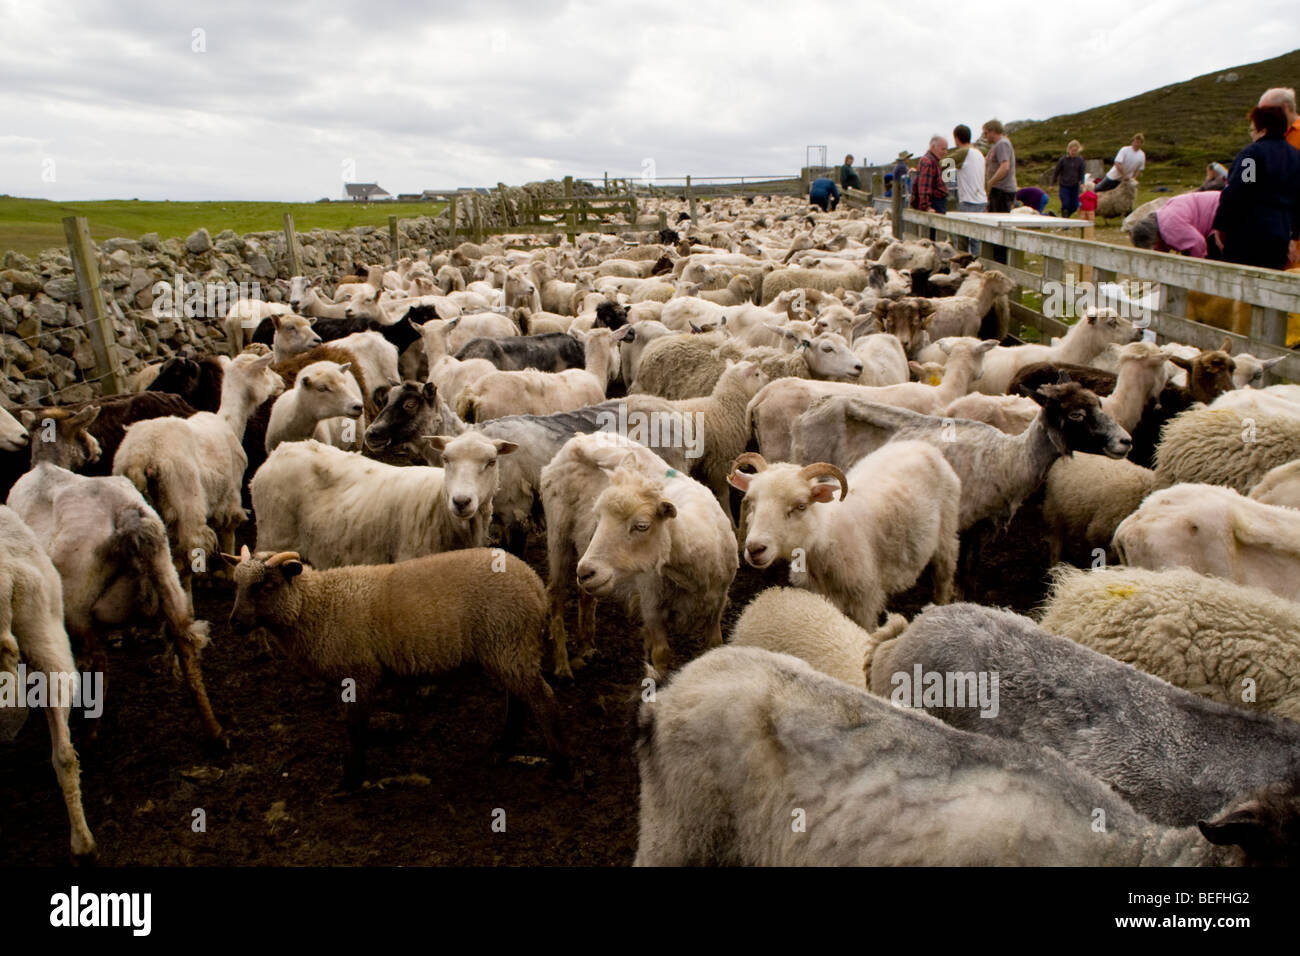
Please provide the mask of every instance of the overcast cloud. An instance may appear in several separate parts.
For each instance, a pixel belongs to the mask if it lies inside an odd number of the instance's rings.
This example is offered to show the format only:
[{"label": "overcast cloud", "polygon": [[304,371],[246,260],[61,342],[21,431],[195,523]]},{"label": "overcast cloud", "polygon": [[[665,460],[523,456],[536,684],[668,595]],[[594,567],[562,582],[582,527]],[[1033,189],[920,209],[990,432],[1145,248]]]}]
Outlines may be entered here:
[{"label": "overcast cloud", "polygon": [[[311,200],[342,195],[342,181],[377,181],[393,193],[577,175],[641,176],[792,174],[802,163],[806,144],[827,144],[832,163],[848,152],[881,163],[905,148],[919,153],[932,132],[947,132],[957,123],[1042,118],[1094,106],[1212,71],[1279,55],[1294,46],[1292,0],[1246,0],[1233,4],[1161,0],[1136,8],[1031,3],[906,5],[887,3],[696,0],[692,2],[369,2],[344,6],[276,0],[186,3],[0,1],[6,37],[0,67],[0,192],[65,200],[102,198]],[[953,11],[951,23],[936,32],[942,10]]]}]

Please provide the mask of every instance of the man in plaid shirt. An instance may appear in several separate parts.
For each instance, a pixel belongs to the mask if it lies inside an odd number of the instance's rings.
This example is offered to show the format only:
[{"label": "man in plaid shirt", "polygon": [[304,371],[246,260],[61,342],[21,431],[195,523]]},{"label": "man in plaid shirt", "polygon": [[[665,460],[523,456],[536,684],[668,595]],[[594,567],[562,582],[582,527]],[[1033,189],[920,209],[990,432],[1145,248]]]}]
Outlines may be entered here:
[{"label": "man in plaid shirt", "polygon": [[943,181],[940,161],[947,151],[947,142],[944,137],[937,135],[931,138],[928,149],[920,158],[911,203],[912,208],[940,213],[946,213],[947,184]]}]

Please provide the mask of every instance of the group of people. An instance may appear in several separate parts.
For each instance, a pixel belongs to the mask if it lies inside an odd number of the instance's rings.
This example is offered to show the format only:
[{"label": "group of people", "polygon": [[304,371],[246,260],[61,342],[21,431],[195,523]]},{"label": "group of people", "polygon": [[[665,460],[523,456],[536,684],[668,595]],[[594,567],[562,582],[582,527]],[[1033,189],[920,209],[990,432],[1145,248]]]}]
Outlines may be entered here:
[{"label": "group of people", "polygon": [[[1216,161],[1207,165],[1205,181],[1195,191],[1170,199],[1159,211],[1131,227],[1131,239],[1136,246],[1277,269],[1300,264],[1300,125],[1294,89],[1268,89],[1248,116],[1252,143],[1241,150],[1228,169]],[[914,210],[946,213],[952,197],[959,212],[1010,212],[1019,204],[1043,214],[1051,199],[1039,186],[1017,186],[1015,150],[1001,123],[995,118],[984,124],[980,134],[989,147],[987,156],[971,142],[971,129],[963,124],[954,127],[952,149],[944,136],[934,135],[914,168],[909,168],[910,152],[901,151],[894,169],[884,177],[887,198],[900,188]],[[1058,186],[1062,217],[1094,218],[1099,194],[1136,180],[1146,165],[1143,134],[1138,133],[1117,153],[1109,170],[1095,183],[1086,171],[1082,143],[1072,139],[1052,171],[1049,184]],[[825,210],[837,207],[841,193],[832,178],[813,181],[809,200]],[[861,179],[849,154],[838,171],[841,185],[860,189]]]},{"label": "group of people", "polygon": [[1240,151],[1227,171],[1216,162],[1207,169],[1207,179],[1197,190],[1171,198],[1155,212],[1133,224],[1129,234],[1134,246],[1280,270],[1300,264],[1300,123],[1294,89],[1277,88],[1266,91],[1248,115],[1251,143]]}]

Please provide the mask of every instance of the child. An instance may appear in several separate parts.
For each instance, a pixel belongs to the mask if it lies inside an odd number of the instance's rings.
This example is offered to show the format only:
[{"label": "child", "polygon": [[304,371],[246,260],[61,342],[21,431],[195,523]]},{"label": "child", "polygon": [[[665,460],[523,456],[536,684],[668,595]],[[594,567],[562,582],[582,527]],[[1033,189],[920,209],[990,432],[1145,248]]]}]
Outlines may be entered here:
[{"label": "child", "polygon": [[1089,176],[1084,179],[1079,198],[1080,218],[1089,221],[1094,221],[1098,202],[1098,198],[1093,179]]}]

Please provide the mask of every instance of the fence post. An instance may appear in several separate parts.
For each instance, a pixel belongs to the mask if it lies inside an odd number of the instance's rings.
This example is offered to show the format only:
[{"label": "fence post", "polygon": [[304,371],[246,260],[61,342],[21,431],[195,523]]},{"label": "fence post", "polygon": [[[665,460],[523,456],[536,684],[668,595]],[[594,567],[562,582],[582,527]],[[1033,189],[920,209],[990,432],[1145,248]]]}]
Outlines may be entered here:
[{"label": "fence post", "polygon": [[609,195],[610,190],[609,185],[609,180],[608,173],[609,172],[605,171],[604,176],[604,191],[606,195]]},{"label": "fence post", "polygon": [[453,247],[456,245],[457,218],[458,206],[458,199],[456,195],[450,196],[449,213],[449,245]]},{"label": "fence post", "polygon": [[125,393],[125,379],[116,345],[115,331],[103,300],[98,266],[85,217],[69,216],[62,220],[79,288],[80,300],[95,358],[95,374],[102,384],[102,395],[115,395]]},{"label": "fence post", "polygon": [[477,243],[481,243],[483,239],[480,194],[476,191],[472,197],[472,218],[474,241]]},{"label": "fence post", "polygon": [[661,209],[658,212],[658,226],[661,233],[667,229],[667,215],[665,210]]},{"label": "fence post", "polygon": [[508,203],[506,197],[504,184],[499,182],[497,189],[502,221],[501,223],[503,227],[508,227],[516,224],[511,221]]},{"label": "fence post", "polygon": [[568,242],[576,245],[576,217],[572,208],[573,192],[573,176],[565,176],[563,183],[565,206],[566,233]]},{"label": "fence post", "polygon": [[298,276],[302,275],[301,263],[298,251],[293,217],[291,213],[285,213],[283,217],[283,225],[286,242],[286,249],[289,268],[291,276]]},{"label": "fence post", "polygon": [[696,205],[691,180],[691,176],[687,175],[685,180],[686,184],[686,190],[689,207],[689,214],[692,220],[692,224],[696,224]]},{"label": "fence post", "polygon": [[1250,336],[1255,339],[1284,348],[1286,347],[1287,317],[1281,310],[1254,306],[1252,312]]},{"label": "fence post", "polygon": [[396,215],[390,215],[388,218],[389,227],[390,249],[390,261],[392,269],[396,269],[399,253],[399,246],[398,221]]}]

